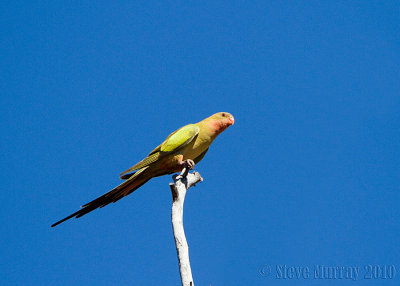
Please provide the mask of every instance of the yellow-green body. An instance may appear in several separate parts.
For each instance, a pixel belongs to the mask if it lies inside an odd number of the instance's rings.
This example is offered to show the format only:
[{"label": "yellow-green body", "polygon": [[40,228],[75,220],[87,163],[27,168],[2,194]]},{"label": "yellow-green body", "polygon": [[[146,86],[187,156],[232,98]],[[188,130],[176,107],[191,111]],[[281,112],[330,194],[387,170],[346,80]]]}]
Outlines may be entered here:
[{"label": "yellow-green body", "polygon": [[196,164],[201,161],[211,144],[218,135],[228,127],[234,123],[233,115],[225,112],[219,112],[195,124],[189,124],[170,134],[163,143],[157,147],[145,158],[124,172],[120,174],[121,179],[127,179],[122,184],[100,197],[82,206],[82,209],[52,225],[52,227],[74,216],[78,218],[99,207],[102,207],[112,202],[116,202],[123,197],[128,195],[152,178],[163,175],[175,173],[182,170],[184,161],[189,160],[193,160]]}]

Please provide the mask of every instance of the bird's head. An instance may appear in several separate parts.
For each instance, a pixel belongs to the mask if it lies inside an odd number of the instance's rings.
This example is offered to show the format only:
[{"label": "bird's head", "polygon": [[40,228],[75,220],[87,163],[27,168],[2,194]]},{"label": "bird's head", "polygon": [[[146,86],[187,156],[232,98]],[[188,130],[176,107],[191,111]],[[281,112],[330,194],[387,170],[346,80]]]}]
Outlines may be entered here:
[{"label": "bird's head", "polygon": [[233,115],[227,112],[221,112],[214,114],[207,119],[210,119],[217,132],[219,133],[223,131],[230,126],[233,125],[235,120],[234,119]]}]

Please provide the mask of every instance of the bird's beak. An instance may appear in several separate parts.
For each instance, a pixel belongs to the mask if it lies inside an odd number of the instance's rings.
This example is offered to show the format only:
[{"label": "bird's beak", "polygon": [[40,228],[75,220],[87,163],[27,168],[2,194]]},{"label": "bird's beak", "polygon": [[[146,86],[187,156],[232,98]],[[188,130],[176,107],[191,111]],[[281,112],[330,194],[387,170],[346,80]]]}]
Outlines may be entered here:
[{"label": "bird's beak", "polygon": [[230,123],[230,125],[233,125],[235,120],[234,119],[233,117],[229,117],[228,119]]}]

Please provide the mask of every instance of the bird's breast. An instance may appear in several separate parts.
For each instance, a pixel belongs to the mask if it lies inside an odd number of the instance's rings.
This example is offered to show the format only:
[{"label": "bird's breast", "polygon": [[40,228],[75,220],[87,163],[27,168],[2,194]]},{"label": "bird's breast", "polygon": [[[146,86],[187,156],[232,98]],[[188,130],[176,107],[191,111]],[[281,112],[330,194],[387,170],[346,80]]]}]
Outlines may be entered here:
[{"label": "bird's breast", "polygon": [[192,159],[193,160],[200,155],[205,151],[206,151],[212,142],[211,138],[207,136],[197,136],[195,140],[193,140],[187,147],[189,148],[184,148],[183,158],[184,160],[188,159]]}]

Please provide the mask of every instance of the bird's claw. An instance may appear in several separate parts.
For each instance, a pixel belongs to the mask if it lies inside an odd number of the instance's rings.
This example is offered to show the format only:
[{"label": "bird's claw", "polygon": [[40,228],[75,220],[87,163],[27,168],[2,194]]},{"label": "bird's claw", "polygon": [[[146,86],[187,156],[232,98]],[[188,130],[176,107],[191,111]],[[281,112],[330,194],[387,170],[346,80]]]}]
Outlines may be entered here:
[{"label": "bird's claw", "polygon": [[190,159],[188,159],[184,161],[185,167],[189,168],[190,170],[194,169],[195,165],[194,161]]},{"label": "bird's claw", "polygon": [[175,178],[178,180],[183,178],[186,177],[189,171],[190,170],[194,169],[195,165],[194,161],[190,159],[186,159],[188,160],[182,161],[181,166],[182,164],[182,172]]}]

